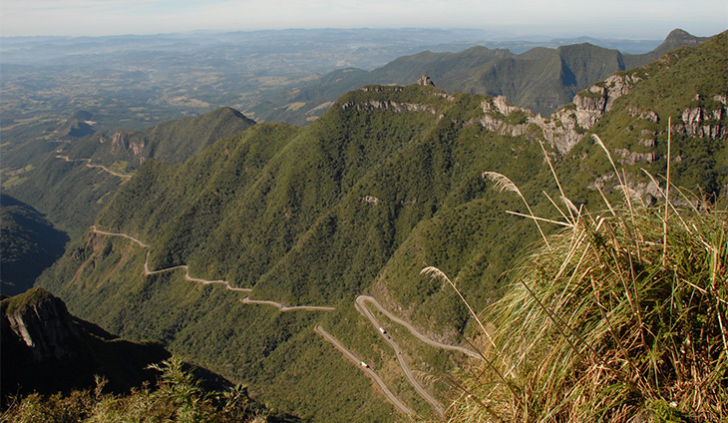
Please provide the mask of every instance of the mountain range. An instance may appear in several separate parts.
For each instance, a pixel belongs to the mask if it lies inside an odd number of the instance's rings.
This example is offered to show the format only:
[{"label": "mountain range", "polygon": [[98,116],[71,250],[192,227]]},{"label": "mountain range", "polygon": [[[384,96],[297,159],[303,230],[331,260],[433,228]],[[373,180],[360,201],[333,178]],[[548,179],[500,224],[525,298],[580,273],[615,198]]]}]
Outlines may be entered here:
[{"label": "mountain range", "polygon": [[[396,411],[358,367],[378,369],[385,383],[420,416],[437,418],[437,408],[414,392],[384,341],[359,312],[355,300],[362,293],[375,297],[383,307],[435,340],[467,347],[472,323],[458,294],[419,274],[422,268],[434,265],[450,276],[471,306],[479,311],[497,299],[507,287],[511,270],[518,266],[518,253],[540,238],[533,221],[522,216],[530,210],[549,217],[551,200],[541,192],[558,193],[550,163],[559,175],[566,196],[588,206],[605,196],[616,202],[618,183],[604,149],[619,163],[632,190],[647,202],[660,198],[659,180],[671,160],[671,181],[716,199],[728,194],[727,32],[694,46],[673,50],[646,66],[623,71],[626,57],[601,49],[595,59],[588,45],[533,51],[520,58],[476,48],[457,57],[477,64],[473,75],[498,75],[498,69],[528,70],[530,61],[556,64],[540,68],[572,83],[573,101],[545,117],[486,93],[450,93],[428,84],[428,77],[413,85],[366,85],[339,96],[320,118],[303,127],[280,123],[259,123],[209,143],[206,148],[164,162],[147,155],[133,175],[115,188],[87,230],[70,244],[64,256],[36,282],[65,300],[74,314],[130,339],[152,339],[233,381],[250,383],[251,393],[276,407],[316,421],[388,421]],[[379,332],[393,334],[420,382],[443,403],[450,393],[446,375],[469,357],[422,344],[388,317]],[[483,176],[484,170],[508,175],[531,207],[513,193],[497,193]],[[355,367],[319,333],[321,327],[363,360]],[[570,59],[586,55],[584,72],[574,72]],[[543,224],[544,233],[556,233],[559,225]],[[430,66],[435,56],[426,52],[420,58]],[[481,54],[504,56],[478,63]],[[604,141],[604,148],[591,142],[594,133]],[[441,81],[455,75],[443,69]],[[91,154],[108,157],[100,147]],[[243,119],[225,110],[227,119]],[[605,78],[589,86],[588,78]],[[75,165],[58,158],[56,165]]]},{"label": "mountain range", "polygon": [[640,54],[629,54],[587,43],[566,45],[555,48],[535,47],[517,55],[506,49],[490,49],[479,45],[457,53],[435,53],[428,51],[399,58],[380,68],[369,71],[353,68],[334,71],[305,86],[295,89],[277,99],[259,104],[247,112],[258,120],[279,121],[302,125],[320,116],[335,99],[347,92],[368,84],[382,84],[407,85],[423,74],[429,75],[439,87],[447,92],[462,92],[474,94],[504,95],[514,104],[545,115],[570,102],[576,93],[616,72],[644,65],[655,60],[668,51],[684,46],[694,46],[704,41],[703,37],[695,37],[682,30],[676,29],[669,34],[662,44],[651,52]]}]

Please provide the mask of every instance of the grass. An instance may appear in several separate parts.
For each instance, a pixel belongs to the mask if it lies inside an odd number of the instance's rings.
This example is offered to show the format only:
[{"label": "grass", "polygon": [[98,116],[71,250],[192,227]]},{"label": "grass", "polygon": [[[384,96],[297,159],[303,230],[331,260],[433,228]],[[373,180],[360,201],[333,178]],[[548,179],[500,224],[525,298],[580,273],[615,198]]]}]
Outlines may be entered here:
[{"label": "grass", "polygon": [[[461,371],[455,384],[460,393],[449,409],[449,421],[486,422],[497,421],[552,422],[602,421],[607,422],[716,422],[728,420],[728,317],[728,213],[672,187],[679,194],[655,207],[647,207],[632,199],[632,192],[623,184],[624,206],[612,205],[605,195],[606,213],[593,213],[566,200],[566,214],[552,201],[562,216],[565,229],[543,241],[545,245],[523,260],[509,292],[476,320],[483,331],[484,321],[495,324],[494,342],[483,353],[485,360]],[[425,272],[439,279],[448,280],[434,268]],[[609,154],[600,139],[595,141]],[[485,176],[495,180],[496,176],[488,172]],[[535,223],[542,219],[530,214]]]}]

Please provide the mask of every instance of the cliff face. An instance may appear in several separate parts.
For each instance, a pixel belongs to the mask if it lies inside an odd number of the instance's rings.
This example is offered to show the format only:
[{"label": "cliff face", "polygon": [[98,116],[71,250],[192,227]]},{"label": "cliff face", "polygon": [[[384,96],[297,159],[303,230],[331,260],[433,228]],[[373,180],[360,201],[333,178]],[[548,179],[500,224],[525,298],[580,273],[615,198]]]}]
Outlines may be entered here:
[{"label": "cliff face", "polygon": [[138,141],[131,141],[132,137],[132,132],[122,130],[118,130],[112,135],[110,140],[103,134],[99,136],[99,143],[103,144],[109,142],[111,143],[111,152],[121,152],[130,151],[135,156],[141,156],[146,146],[144,140]]},{"label": "cliff face", "polygon": [[563,154],[568,153],[581,138],[585,132],[589,129],[602,117],[608,112],[612,110],[615,100],[624,95],[628,94],[631,88],[641,80],[636,74],[629,75],[615,74],[601,82],[591,86],[586,90],[577,94],[573,100],[572,106],[563,107],[554,112],[549,121],[536,122],[543,130],[545,138],[550,142]]},{"label": "cliff face", "polygon": [[681,116],[682,123],[675,124],[675,129],[678,133],[687,135],[693,137],[706,137],[716,141],[728,139],[728,128],[721,124],[725,117],[728,116],[728,101],[726,95],[716,95],[712,97],[712,102],[697,94],[693,101],[697,105],[685,109]]},{"label": "cliff face", "polygon": [[74,317],[68,311],[64,302],[41,288],[34,288],[22,294],[2,299],[0,305],[2,312],[0,323],[2,352],[0,359],[2,405],[8,399],[8,395],[27,394],[34,391],[44,394],[49,394],[93,387],[95,375],[104,376],[108,381],[107,389],[117,392],[122,392],[145,381],[153,381],[155,374],[146,366],[168,358],[170,354],[161,345],[149,343],[136,343],[122,340],[94,325]]},{"label": "cliff face", "polygon": [[[567,154],[585,134],[590,129],[607,113],[613,109],[616,100],[627,93],[642,80],[638,75],[634,74],[616,74],[580,93],[575,96],[572,104],[557,110],[548,118],[533,114],[530,110],[507,104],[505,97],[500,96],[490,101],[483,102],[484,117],[476,120],[485,127],[500,134],[518,136],[529,133],[529,125],[537,125],[543,133],[543,138],[559,150],[560,154]],[[724,124],[728,111],[728,101],[726,95],[714,95],[708,99],[697,93],[693,100],[694,106],[686,108],[682,113],[679,121],[673,120],[673,131],[692,137],[707,138],[717,141],[728,139],[728,129]],[[631,105],[627,111],[630,116],[653,123],[659,122],[660,118],[654,110],[637,108]],[[636,158],[635,153],[627,152],[629,164],[642,161],[651,162],[657,159],[654,153],[643,154]],[[507,117],[518,111],[524,117],[521,123],[508,123]],[[654,133],[647,137],[640,139],[639,143],[647,147],[654,147]]]},{"label": "cliff face", "polygon": [[[79,332],[67,310],[65,303],[59,299],[47,293],[36,296],[33,301],[23,305],[13,312],[9,312],[3,319],[3,325],[7,325],[11,332],[24,344],[28,347],[34,360],[40,360],[53,357],[58,358],[75,355],[70,343],[80,338]],[[7,335],[3,334],[3,339]]]}]

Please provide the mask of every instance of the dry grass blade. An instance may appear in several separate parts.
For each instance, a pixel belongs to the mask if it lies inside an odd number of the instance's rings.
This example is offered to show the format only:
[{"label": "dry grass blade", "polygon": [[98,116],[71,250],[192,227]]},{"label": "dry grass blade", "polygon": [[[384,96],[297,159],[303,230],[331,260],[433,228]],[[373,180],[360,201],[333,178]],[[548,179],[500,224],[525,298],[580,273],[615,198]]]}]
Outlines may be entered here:
[{"label": "dry grass blade", "polygon": [[665,190],[665,202],[666,200],[665,210],[663,230],[664,230],[664,239],[663,243],[664,247],[663,252],[663,263],[666,263],[667,259],[667,227],[667,223],[669,207],[669,193],[671,178],[670,172],[671,168],[671,117],[668,117],[668,133],[667,158],[667,167],[666,178],[667,178]]},{"label": "dry grass blade", "polygon": [[542,238],[549,249],[551,248],[547,239],[530,206],[518,187],[506,176],[496,172],[485,171],[481,176],[485,179],[491,180],[495,182],[495,188],[501,192],[506,191],[514,192],[519,196],[526,206],[531,217],[534,221]]},{"label": "dry grass blade", "polygon": [[573,226],[572,224],[562,222],[549,219],[521,213],[513,211],[507,210],[506,209],[506,213],[512,215],[526,218],[531,219],[538,221],[549,223],[560,226],[569,228]]},{"label": "dry grass blade", "polygon": [[[540,147],[552,173],[554,179],[559,189],[562,198],[567,198],[564,192],[563,188],[557,175],[554,168],[550,158],[542,142],[539,140]],[[570,207],[569,210],[571,219],[571,223],[575,222],[575,218],[571,211],[573,211]]]},{"label": "dry grass blade", "polygon": [[453,288],[460,298],[462,302],[466,305],[472,318],[474,318],[480,327],[482,331],[486,336],[494,348],[495,344],[489,333],[484,326],[481,320],[456,286],[454,282],[452,282],[446,274],[439,269],[433,266],[429,266],[421,270],[420,274],[428,276],[432,279],[438,279],[444,283],[449,284]]},{"label": "dry grass blade", "polygon": [[[661,207],[653,209],[641,207],[633,211],[614,206],[610,215],[593,217],[584,210],[574,227],[549,238],[552,248],[530,256],[523,264],[521,273],[506,296],[491,308],[489,318],[498,329],[494,337],[503,369],[521,390],[521,403],[501,403],[508,400],[500,393],[470,385],[468,389],[497,411],[503,410],[502,419],[508,421],[561,421],[571,423],[583,421],[629,422],[639,415],[652,415],[656,421],[701,422],[720,421],[728,416],[728,386],[725,381],[728,368],[726,325],[728,266],[728,222],[721,213],[688,211],[670,213],[666,220]],[[668,247],[667,262],[663,264],[664,244]],[[494,421],[491,416],[467,421]],[[662,241],[659,245],[644,239]]]},{"label": "dry grass blade", "polygon": [[[613,169],[621,187],[626,187],[627,185],[624,177],[620,176],[620,172],[618,171],[616,166],[609,151],[605,145],[597,134],[592,134],[592,137],[603,150],[607,156],[608,159]],[[624,196],[627,202],[631,217],[634,221],[634,211],[632,206],[631,199],[629,194],[625,189]]]},{"label": "dry grass blade", "polygon": [[580,213],[579,209],[574,205],[572,201],[565,196],[562,195],[561,198],[562,202],[564,202],[569,209],[578,216]]},{"label": "dry grass blade", "polygon": [[500,192],[506,191],[515,192],[522,198],[524,197],[521,192],[515,184],[509,178],[502,174],[496,172],[486,171],[482,174],[482,178],[490,180],[495,182],[495,186],[494,188]]}]

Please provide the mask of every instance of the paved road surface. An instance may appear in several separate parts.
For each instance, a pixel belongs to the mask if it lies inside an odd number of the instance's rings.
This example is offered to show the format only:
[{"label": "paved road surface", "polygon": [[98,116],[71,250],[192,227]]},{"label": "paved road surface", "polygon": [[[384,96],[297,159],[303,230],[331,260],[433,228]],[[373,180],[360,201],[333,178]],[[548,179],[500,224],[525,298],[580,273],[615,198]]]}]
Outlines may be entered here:
[{"label": "paved road surface", "polygon": [[325,331],[319,324],[314,330],[321,335],[346,357],[360,369],[366,373],[379,387],[390,402],[400,411],[405,414],[414,415],[414,411],[401,402],[391,391],[376,372],[370,368],[361,365],[361,360],[355,356],[352,352],[347,349],[332,336]]},{"label": "paved road surface", "polygon": [[144,248],[148,248],[150,246],[142,242],[136,238],[122,233],[116,233],[99,230],[94,224],[91,228],[92,228],[92,232],[98,234],[107,236],[111,236],[122,237],[128,239]]},{"label": "paved road surface", "polygon": [[481,354],[473,350],[458,346],[438,342],[426,337],[426,336],[419,332],[409,323],[399,318],[384,308],[374,297],[362,295],[355,300],[358,306],[366,310],[363,303],[368,302],[375,306],[380,311],[393,321],[403,326],[413,335],[422,341],[432,346],[443,349],[454,351],[458,351],[474,358],[482,359]]},{"label": "paved road surface", "polygon": [[406,362],[403,355],[396,342],[388,334],[384,333],[379,330],[381,326],[369,309],[365,306],[364,302],[370,302],[381,307],[374,297],[364,296],[359,296],[356,300],[356,308],[371,322],[375,329],[393,349],[397,360],[405,376],[409,382],[421,397],[427,401],[441,418],[444,418],[444,410],[442,406],[419,382],[412,373],[410,368]]},{"label": "paved road surface", "polygon": [[[186,265],[180,265],[162,269],[154,270],[149,270],[148,264],[149,254],[147,251],[146,259],[144,265],[144,275],[147,276],[172,271],[179,269],[184,269],[185,271],[184,279],[193,282],[205,285],[218,284],[224,285],[226,290],[237,292],[244,292],[248,293],[252,291],[250,288],[240,288],[232,286],[227,280],[209,280],[191,277],[189,273],[189,267]],[[101,231],[95,225],[91,227],[93,232],[101,235],[122,237],[128,239],[144,248],[148,248],[149,246],[136,238],[126,234]]]},{"label": "paved road surface", "polygon": [[65,160],[67,162],[86,162],[86,167],[93,168],[97,168],[102,170],[112,175],[126,180],[130,179],[133,175],[119,173],[112,170],[102,165],[98,164],[94,164],[90,163],[90,159],[71,159],[67,156],[61,155],[57,155],[54,157]]},{"label": "paved road surface", "polygon": [[[443,407],[430,393],[426,391],[412,373],[398,345],[390,336],[379,331],[380,325],[365,303],[371,304],[395,323],[400,324],[421,341],[438,348],[454,351],[458,351],[474,358],[483,358],[478,352],[463,347],[440,343],[428,338],[418,331],[409,323],[399,318],[384,308],[374,297],[362,295],[356,298],[355,305],[358,311],[366,317],[394,351],[397,360],[406,378],[422,398],[426,400],[440,417],[444,417]],[[376,372],[360,365],[360,360],[319,325],[315,331],[321,335],[374,380],[388,399],[397,409],[406,414],[414,415],[413,411],[399,400],[384,383]],[[227,290],[239,292],[251,292],[250,288],[238,288],[231,285],[227,280],[208,280],[190,277],[188,265],[180,265],[151,271],[148,267],[149,252],[147,254],[144,269],[144,275],[152,275],[181,269],[185,270],[185,280],[203,284],[223,284]],[[258,304],[274,307],[283,312],[296,310],[319,311],[334,311],[335,307],[325,306],[287,306],[273,301],[261,300],[253,300],[247,297],[239,301],[245,304]],[[92,226],[92,232],[102,235],[123,237],[146,249],[150,246],[136,238],[122,233],[107,232],[99,230],[96,226]]]},{"label": "paved road surface", "polygon": [[319,311],[334,311],[336,307],[326,306],[287,306],[273,301],[263,300],[253,300],[248,297],[243,298],[245,299],[239,300],[243,303],[248,304],[257,304],[266,305],[274,307],[283,312],[296,310]]}]

